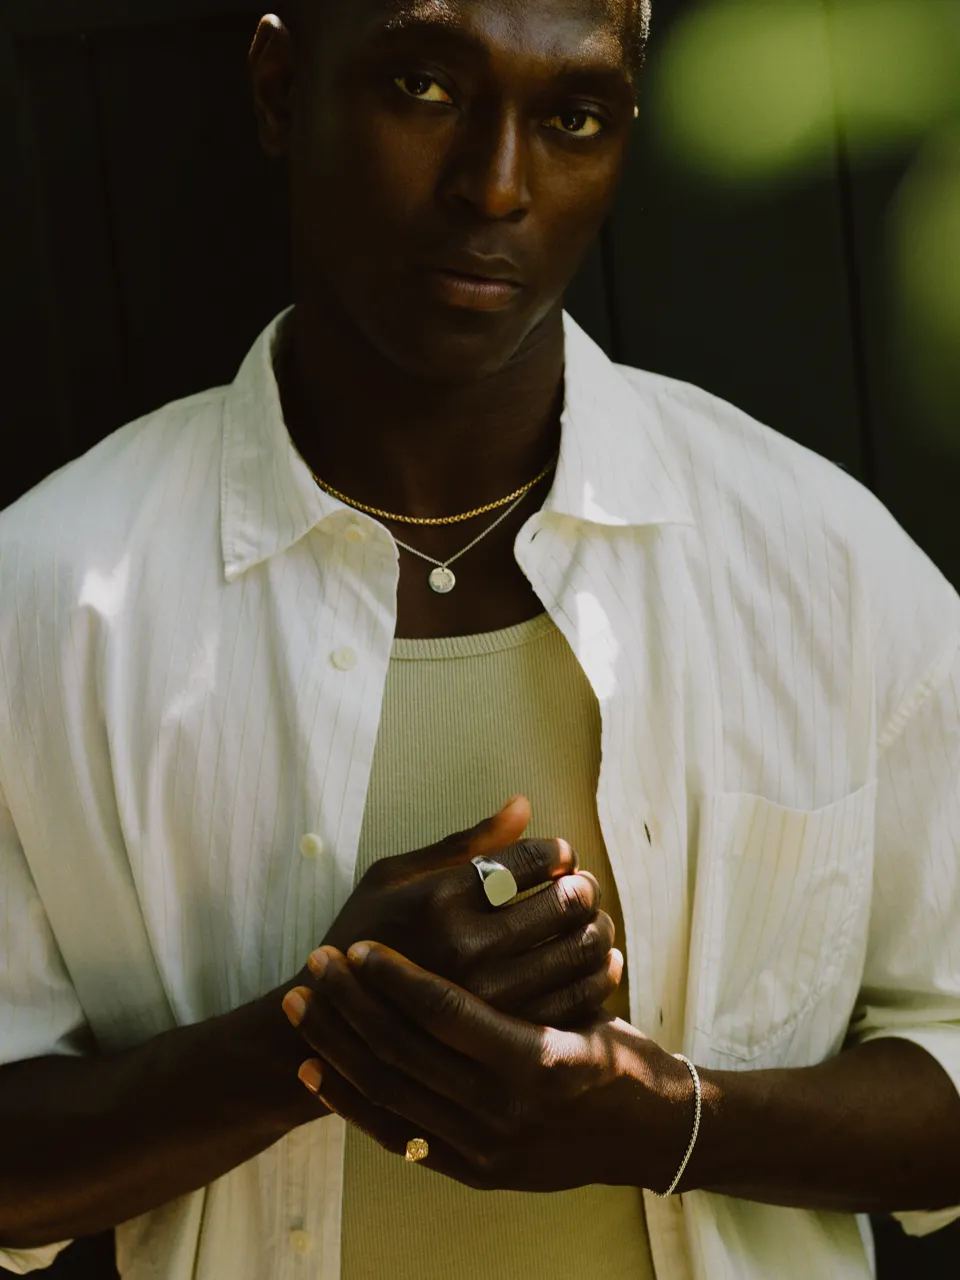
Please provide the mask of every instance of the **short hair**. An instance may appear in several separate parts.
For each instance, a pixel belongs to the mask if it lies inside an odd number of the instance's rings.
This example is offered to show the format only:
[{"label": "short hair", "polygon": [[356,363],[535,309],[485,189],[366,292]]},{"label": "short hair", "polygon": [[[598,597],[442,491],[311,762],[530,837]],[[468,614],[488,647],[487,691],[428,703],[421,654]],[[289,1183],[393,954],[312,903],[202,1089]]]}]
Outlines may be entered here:
[{"label": "short hair", "polygon": [[[644,66],[651,24],[652,0],[621,0],[626,36],[626,53],[629,65],[634,76],[638,76]],[[277,9],[278,14],[291,31],[297,33],[322,16],[324,10],[337,3],[344,3],[346,0],[282,0]]]}]

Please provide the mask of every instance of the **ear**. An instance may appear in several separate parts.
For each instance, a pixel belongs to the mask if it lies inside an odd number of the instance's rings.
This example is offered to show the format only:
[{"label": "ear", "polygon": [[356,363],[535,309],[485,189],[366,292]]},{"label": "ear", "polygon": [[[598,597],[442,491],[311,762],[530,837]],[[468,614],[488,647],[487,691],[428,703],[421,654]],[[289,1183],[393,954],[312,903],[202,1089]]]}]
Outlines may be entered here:
[{"label": "ear", "polygon": [[291,134],[296,70],[296,57],[293,37],[277,15],[269,14],[261,18],[248,58],[253,87],[259,140],[265,152],[272,157],[280,157],[286,154]]}]

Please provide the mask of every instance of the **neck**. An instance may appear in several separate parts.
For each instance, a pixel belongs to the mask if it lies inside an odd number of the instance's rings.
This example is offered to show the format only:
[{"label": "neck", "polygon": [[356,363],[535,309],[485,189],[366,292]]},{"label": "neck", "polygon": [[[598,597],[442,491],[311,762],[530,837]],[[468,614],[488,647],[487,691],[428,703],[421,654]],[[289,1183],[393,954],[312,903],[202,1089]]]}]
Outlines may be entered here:
[{"label": "neck", "polygon": [[526,340],[505,367],[491,376],[461,384],[431,382],[411,375],[390,362],[335,308],[298,304],[290,319],[278,357],[277,370],[287,427],[301,456],[322,481],[366,505],[420,518],[452,515],[496,500],[533,479],[559,451],[564,384],[564,340],[562,306],[558,305]]}]

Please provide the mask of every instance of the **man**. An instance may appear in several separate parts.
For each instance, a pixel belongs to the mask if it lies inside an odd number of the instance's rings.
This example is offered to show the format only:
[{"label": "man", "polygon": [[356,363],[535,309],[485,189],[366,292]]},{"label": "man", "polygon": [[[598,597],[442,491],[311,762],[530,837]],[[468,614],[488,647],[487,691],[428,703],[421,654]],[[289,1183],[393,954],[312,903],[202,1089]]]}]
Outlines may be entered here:
[{"label": "man", "polygon": [[[0,1263],[16,1273],[47,1266],[69,1237],[117,1225],[121,1274],[141,1278],[382,1277],[864,1277],[873,1273],[867,1212],[898,1212],[913,1231],[935,1230],[960,1210],[960,893],[960,598],[875,499],[842,471],[705,392],[611,362],[563,310],[563,295],[612,204],[627,151],[648,12],[627,0],[327,0],[264,19],[250,55],[262,143],[290,165],[297,303],[259,339],[233,387],[205,393],[124,428],[21,500],[0,519],[0,862],[6,911],[0,982]],[[520,897],[498,911],[482,900],[476,854],[515,870]],[[525,797],[451,843],[512,791]]]}]

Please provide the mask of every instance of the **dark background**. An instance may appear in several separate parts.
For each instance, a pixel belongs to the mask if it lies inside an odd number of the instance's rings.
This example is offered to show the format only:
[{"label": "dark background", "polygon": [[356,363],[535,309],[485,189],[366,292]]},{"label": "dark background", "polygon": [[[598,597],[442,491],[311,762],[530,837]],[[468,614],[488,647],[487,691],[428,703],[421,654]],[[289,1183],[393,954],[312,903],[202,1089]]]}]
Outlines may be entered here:
[{"label": "dark background", "polygon": [[[9,0],[0,23],[0,206],[7,321],[0,359],[6,392],[0,452],[0,509],[126,422],[175,398],[230,381],[256,335],[290,300],[283,176],[256,148],[245,57],[261,9],[234,0],[31,0],[16,13]],[[872,488],[951,580],[960,587],[960,525],[955,516],[960,460],[924,429],[923,412],[898,382],[884,243],[885,216],[910,157],[851,164],[839,124],[833,162],[802,181],[737,195],[684,174],[658,144],[655,105],[642,106],[637,145],[615,213],[568,299],[569,310],[616,360],[698,383],[840,464]],[[960,1272],[960,1226],[915,1242],[888,1220],[876,1220],[881,1280],[956,1277]],[[112,1234],[73,1246],[47,1275],[99,1280],[113,1277]],[[689,0],[657,0],[654,52],[675,18]]]}]

